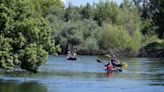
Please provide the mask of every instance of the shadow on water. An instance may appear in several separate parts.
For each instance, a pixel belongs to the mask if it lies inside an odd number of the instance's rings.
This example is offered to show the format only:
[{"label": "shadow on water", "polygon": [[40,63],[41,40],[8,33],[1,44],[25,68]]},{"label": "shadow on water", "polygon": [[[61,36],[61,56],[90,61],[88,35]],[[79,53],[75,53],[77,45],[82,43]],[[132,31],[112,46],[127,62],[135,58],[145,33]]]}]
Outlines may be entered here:
[{"label": "shadow on water", "polygon": [[16,80],[9,80],[11,79],[8,80],[0,79],[0,92],[48,92],[47,88],[43,85],[39,83],[36,81],[21,82],[19,82]]}]

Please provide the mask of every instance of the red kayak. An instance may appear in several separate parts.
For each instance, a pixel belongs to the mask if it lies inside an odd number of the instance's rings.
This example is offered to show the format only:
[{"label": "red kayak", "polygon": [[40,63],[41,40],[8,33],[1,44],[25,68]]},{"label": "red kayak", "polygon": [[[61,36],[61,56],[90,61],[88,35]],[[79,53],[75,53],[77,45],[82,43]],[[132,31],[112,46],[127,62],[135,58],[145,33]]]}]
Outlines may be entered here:
[{"label": "red kayak", "polygon": [[111,70],[107,69],[103,69],[107,72],[122,72],[122,69],[113,69]]},{"label": "red kayak", "polygon": [[113,68],[113,66],[111,65],[109,65],[105,67],[107,68],[103,70],[106,70],[104,71],[111,72],[121,72],[123,70],[119,68]]}]

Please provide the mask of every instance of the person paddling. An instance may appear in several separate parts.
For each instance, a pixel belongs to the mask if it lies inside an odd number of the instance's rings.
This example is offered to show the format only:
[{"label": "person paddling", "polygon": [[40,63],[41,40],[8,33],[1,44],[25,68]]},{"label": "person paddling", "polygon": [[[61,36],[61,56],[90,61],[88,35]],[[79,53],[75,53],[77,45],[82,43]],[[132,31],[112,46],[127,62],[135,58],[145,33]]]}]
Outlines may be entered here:
[{"label": "person paddling", "polygon": [[72,55],[70,51],[68,51],[67,54],[67,59],[71,57]]},{"label": "person paddling", "polygon": [[113,53],[112,56],[111,62],[114,68],[119,67],[121,67],[120,60],[119,61]]},{"label": "person paddling", "polygon": [[74,52],[71,53],[69,50],[67,53],[67,60],[76,60],[76,53]]},{"label": "person paddling", "polygon": [[117,69],[121,67],[120,60],[118,60],[114,54],[110,55],[112,56],[112,59],[105,65],[106,67],[106,69],[113,70]]},{"label": "person paddling", "polygon": [[113,66],[110,60],[105,66],[106,66],[106,70],[113,70]]}]

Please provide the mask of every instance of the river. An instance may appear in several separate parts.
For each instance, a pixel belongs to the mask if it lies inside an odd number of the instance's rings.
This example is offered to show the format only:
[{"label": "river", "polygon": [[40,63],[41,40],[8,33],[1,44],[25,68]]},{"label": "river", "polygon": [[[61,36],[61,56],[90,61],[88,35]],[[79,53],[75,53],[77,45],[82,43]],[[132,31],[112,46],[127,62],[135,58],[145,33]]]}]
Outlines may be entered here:
[{"label": "river", "polygon": [[67,61],[65,57],[65,56],[60,55],[62,56],[49,56],[47,64],[41,66],[39,69],[40,72],[36,74],[0,74],[0,92],[164,92],[164,59],[154,58],[118,58],[123,62],[124,62],[128,64],[128,68],[122,70],[124,71],[120,72],[106,73],[103,69],[105,64],[96,62],[97,56],[78,56],[78,57],[77,61]]}]

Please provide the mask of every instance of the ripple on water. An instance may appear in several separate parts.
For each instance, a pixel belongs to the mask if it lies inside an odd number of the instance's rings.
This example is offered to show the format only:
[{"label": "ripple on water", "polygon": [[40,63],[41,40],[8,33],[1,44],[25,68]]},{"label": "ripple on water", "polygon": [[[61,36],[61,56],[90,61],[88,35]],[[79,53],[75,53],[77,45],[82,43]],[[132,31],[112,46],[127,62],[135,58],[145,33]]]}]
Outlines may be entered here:
[{"label": "ripple on water", "polygon": [[[6,84],[11,84],[11,82],[15,84],[9,86],[11,86],[16,87],[14,86],[20,87],[26,83],[30,82],[29,85],[33,85],[32,90],[27,92],[35,92],[33,90],[40,92],[113,92],[111,91],[120,92],[144,92],[142,91],[151,92],[164,92],[164,63],[160,63],[158,62],[162,60],[155,59],[141,58],[129,58],[119,59],[123,62],[126,62],[128,65],[128,69],[121,72],[106,73],[103,69],[104,68],[104,64],[96,62],[97,56],[79,56],[77,61],[73,62],[67,61],[64,56],[56,56],[58,57],[49,56],[48,63],[44,65],[39,68],[40,72],[38,74],[32,75],[26,75],[25,74],[26,78],[19,76],[19,77],[11,75],[9,76],[2,75],[0,78],[1,87],[2,85],[7,88]],[[25,90],[21,89],[20,90],[15,92],[26,92]],[[3,92],[1,88],[0,87],[0,92]],[[39,90],[39,89],[43,89],[44,91]],[[12,89],[9,92],[13,92]],[[9,89],[13,87],[9,87],[8,89]]]}]

